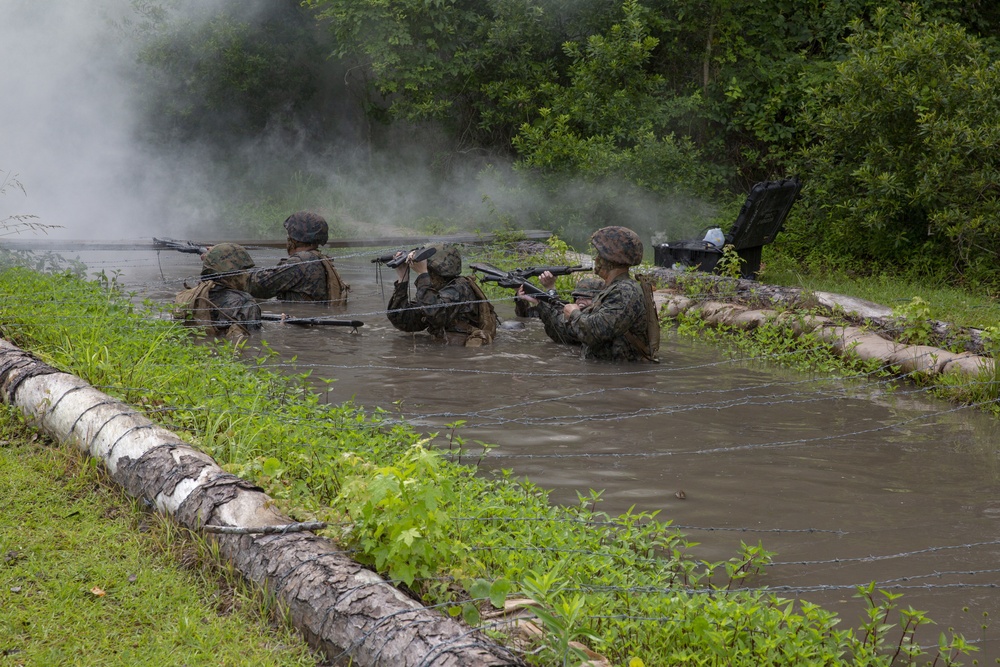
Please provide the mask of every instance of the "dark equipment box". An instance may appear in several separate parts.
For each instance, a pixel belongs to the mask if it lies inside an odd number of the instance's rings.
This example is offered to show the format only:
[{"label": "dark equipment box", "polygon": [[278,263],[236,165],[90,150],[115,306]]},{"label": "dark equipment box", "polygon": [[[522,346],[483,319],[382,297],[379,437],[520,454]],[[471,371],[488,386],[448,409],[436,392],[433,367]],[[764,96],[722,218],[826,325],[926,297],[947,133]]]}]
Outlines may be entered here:
[{"label": "dark equipment box", "polygon": [[[743,278],[754,279],[760,267],[763,246],[771,242],[782,228],[785,218],[799,194],[802,184],[798,177],[776,181],[767,181],[755,184],[748,195],[734,224],[725,238],[725,245],[733,245],[738,255],[742,259],[741,274]],[[695,267],[700,271],[713,272],[724,250],[707,240],[687,240],[654,245],[654,264],[669,268],[679,265],[683,267]]]}]

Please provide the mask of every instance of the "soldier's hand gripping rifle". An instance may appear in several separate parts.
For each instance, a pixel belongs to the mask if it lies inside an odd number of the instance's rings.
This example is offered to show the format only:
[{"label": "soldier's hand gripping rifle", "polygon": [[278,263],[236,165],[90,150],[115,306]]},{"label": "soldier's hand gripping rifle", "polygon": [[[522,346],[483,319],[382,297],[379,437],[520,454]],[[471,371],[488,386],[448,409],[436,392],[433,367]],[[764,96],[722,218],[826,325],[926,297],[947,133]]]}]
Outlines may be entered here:
[{"label": "soldier's hand gripping rifle", "polygon": [[522,287],[525,294],[541,301],[560,306],[566,304],[554,292],[545,290],[531,283],[528,278],[534,276],[539,276],[547,270],[554,275],[568,275],[575,272],[590,270],[581,266],[555,266],[535,267],[505,271],[487,263],[471,263],[470,268],[474,271],[482,274],[484,282],[494,282],[501,287],[516,289]]},{"label": "soldier's hand gripping rifle", "polygon": [[409,251],[403,251],[402,254],[393,253],[382,255],[371,260],[372,263],[379,263],[391,268],[397,268],[406,262],[411,252],[414,253],[413,262],[417,262],[425,260],[434,255],[437,251],[437,247],[426,247],[424,248],[415,248]]}]

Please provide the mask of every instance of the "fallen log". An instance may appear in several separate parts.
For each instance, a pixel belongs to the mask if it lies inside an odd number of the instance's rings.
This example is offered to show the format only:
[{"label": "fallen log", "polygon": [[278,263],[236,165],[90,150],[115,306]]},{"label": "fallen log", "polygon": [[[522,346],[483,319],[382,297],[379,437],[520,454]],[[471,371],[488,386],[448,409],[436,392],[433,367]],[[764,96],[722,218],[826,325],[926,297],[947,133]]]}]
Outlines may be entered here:
[{"label": "fallen log", "polygon": [[[666,287],[684,293],[685,281],[695,280],[704,285],[706,296],[721,291],[731,294],[732,300],[749,304],[765,304],[770,308],[792,310],[807,310],[819,308],[831,313],[840,312],[857,324],[876,328],[889,338],[897,338],[902,331],[902,326],[889,307],[859,298],[826,292],[805,290],[801,288],[766,284],[747,279],[734,279],[703,272],[680,271],[663,267],[655,267],[647,272],[658,278]],[[985,356],[987,346],[981,329],[957,327],[945,321],[929,320],[932,338],[938,341],[945,341],[947,347],[963,346],[965,351]],[[675,317],[677,312],[667,312],[668,316]],[[671,302],[671,309],[675,310],[677,306]]]},{"label": "fallen log", "polygon": [[218,542],[221,553],[249,580],[267,588],[287,609],[294,625],[312,646],[339,665],[343,656],[353,665],[378,667],[401,666],[484,667],[524,665],[516,655],[485,637],[482,633],[423,606],[341,552],[331,541],[306,531],[267,533],[267,526],[287,527],[294,522],[273,508],[273,502],[261,489],[221,469],[214,460],[125,404],[101,392],[74,375],[60,372],[6,341],[0,340],[0,397],[15,406],[54,440],[74,445],[103,462],[113,478],[133,497],[144,499],[188,529],[196,531],[205,526],[263,530],[205,534]]},{"label": "fallen log", "polygon": [[789,325],[797,336],[810,331],[841,356],[853,355],[865,360],[873,360],[885,365],[894,366],[904,373],[941,374],[963,374],[971,379],[995,373],[995,362],[992,358],[967,352],[955,353],[945,349],[929,346],[904,344],[893,341],[863,327],[838,325],[830,318],[792,311],[754,310],[735,304],[705,300],[699,301],[664,290],[656,290],[654,300],[661,317],[676,318],[682,313],[697,314],[710,326],[727,325],[750,331],[769,321]]}]

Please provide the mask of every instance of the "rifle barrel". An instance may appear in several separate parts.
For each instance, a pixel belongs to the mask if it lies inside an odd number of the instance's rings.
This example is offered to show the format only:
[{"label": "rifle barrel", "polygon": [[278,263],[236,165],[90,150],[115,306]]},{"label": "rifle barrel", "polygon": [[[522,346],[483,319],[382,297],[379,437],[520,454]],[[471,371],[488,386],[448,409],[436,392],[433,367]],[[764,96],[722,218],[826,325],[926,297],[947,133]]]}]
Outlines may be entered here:
[{"label": "rifle barrel", "polygon": [[562,265],[558,266],[547,266],[529,267],[521,269],[515,269],[511,271],[512,274],[524,277],[537,277],[547,271],[551,273],[555,276],[569,275],[576,272],[591,271],[593,267],[586,267],[582,265]]},{"label": "rifle barrel", "polygon": [[425,248],[415,248],[409,251],[405,251],[397,257],[395,253],[382,255],[371,260],[374,263],[381,263],[391,268],[395,268],[405,263],[410,252],[415,252],[413,259],[414,262],[423,261],[436,254],[437,247],[427,247]]},{"label": "rifle barrel", "polygon": [[161,239],[153,237],[154,248],[161,249],[168,249],[186,253],[201,254],[207,251],[207,247],[192,242],[165,238]]},{"label": "rifle barrel", "polygon": [[282,314],[274,313],[262,313],[260,318],[264,321],[274,321],[305,326],[312,325],[342,326],[356,328],[363,326],[364,322],[356,320],[342,320],[326,317],[289,317]]}]

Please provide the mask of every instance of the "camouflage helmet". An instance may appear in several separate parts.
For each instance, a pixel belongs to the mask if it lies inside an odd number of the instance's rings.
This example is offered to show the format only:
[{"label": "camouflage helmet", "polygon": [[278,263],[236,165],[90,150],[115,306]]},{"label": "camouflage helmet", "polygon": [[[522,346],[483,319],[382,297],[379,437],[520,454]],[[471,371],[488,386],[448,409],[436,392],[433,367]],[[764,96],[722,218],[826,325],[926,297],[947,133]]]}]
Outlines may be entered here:
[{"label": "camouflage helmet", "polygon": [[575,298],[593,299],[597,294],[605,288],[606,284],[604,280],[596,276],[585,276],[577,282],[571,294]]},{"label": "camouflage helmet", "polygon": [[639,265],[642,261],[644,249],[642,241],[633,230],[620,226],[609,226],[599,229],[591,235],[590,242],[595,248],[599,257],[613,264],[631,266]]},{"label": "camouflage helmet", "polygon": [[283,223],[289,238],[300,243],[311,245],[324,245],[328,239],[328,225],[326,220],[318,214],[308,211],[299,211],[288,217]]},{"label": "camouflage helmet", "polygon": [[223,274],[245,270],[254,267],[254,262],[245,249],[240,245],[232,243],[220,243],[213,246],[203,257],[203,266],[202,275]]},{"label": "camouflage helmet", "polygon": [[436,245],[437,252],[427,259],[428,271],[444,278],[451,278],[458,277],[462,271],[462,261],[460,252],[458,246],[451,244]]}]

